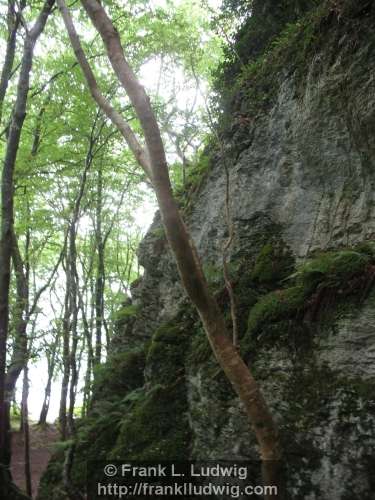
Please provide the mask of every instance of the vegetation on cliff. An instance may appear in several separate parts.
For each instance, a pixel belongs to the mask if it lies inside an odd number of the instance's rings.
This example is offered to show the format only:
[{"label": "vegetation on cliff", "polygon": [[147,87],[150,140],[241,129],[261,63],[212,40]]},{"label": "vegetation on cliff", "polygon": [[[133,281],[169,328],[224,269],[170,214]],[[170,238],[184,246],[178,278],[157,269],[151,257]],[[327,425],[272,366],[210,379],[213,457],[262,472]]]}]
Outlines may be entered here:
[{"label": "vegetation on cliff", "polygon": [[[108,65],[103,62],[95,39],[82,42],[90,57],[84,61],[73,30],[69,31],[83,68],[88,61],[98,60],[98,79],[86,69],[85,74],[93,94],[104,112],[98,112],[90,99],[80,97],[84,81],[64,51],[56,55],[50,80],[45,80],[48,68],[42,56],[32,97],[25,129],[11,195],[15,197],[16,217],[10,247],[3,236],[0,249],[10,262],[10,248],[13,261],[11,289],[4,303],[12,311],[9,330],[6,324],[1,340],[12,340],[10,363],[5,368],[5,354],[1,359],[3,380],[9,374],[6,397],[9,401],[19,374],[34,356],[45,357],[49,369],[42,414],[47,414],[52,382],[58,370],[62,372],[60,415],[61,442],[41,482],[38,500],[64,500],[71,486],[85,492],[85,461],[104,459],[165,460],[215,455],[215,438],[228,442],[236,432],[233,421],[242,422],[241,408],[226,375],[230,378],[255,425],[264,456],[280,454],[274,422],[279,425],[287,458],[293,455],[291,440],[301,456],[305,445],[312,463],[323,459],[310,432],[341,414],[351,419],[349,426],[372,430],[359,413],[358,406],[371,407],[370,382],[335,372],[328,360],[317,360],[311,353],[362,308],[372,291],[375,275],[375,257],[373,244],[338,246],[296,257],[284,240],[284,226],[274,223],[247,242],[237,241],[224,278],[218,255],[204,255],[203,276],[177,207],[190,219],[203,186],[211,181],[218,164],[225,163],[226,173],[220,181],[225,183],[241,152],[252,142],[257,120],[267,118],[278,98],[281,83],[290,82],[294,101],[302,97],[308,82],[317,80],[326,67],[335,65],[357,73],[370,57],[375,41],[369,28],[375,16],[372,2],[287,0],[272,2],[229,0],[217,20],[220,31],[237,17],[237,35],[227,37],[226,58],[216,75],[216,90],[220,95],[217,117],[202,104],[202,132],[199,123],[182,123],[191,109],[178,110],[160,95],[154,95],[161,134],[141,88],[136,85],[136,107],[140,120],[134,118],[129,101],[124,101],[122,85],[127,88],[129,73],[125,63],[125,85],[113,53],[108,51],[120,79],[106,77]],[[133,42],[132,65],[141,72],[145,57],[160,57],[160,75],[167,64],[176,64],[190,83],[196,81],[194,107],[198,98],[200,79],[208,80],[206,69],[216,57],[217,39],[200,37],[200,28],[209,29],[199,13],[191,17],[184,7],[176,13],[157,8],[156,19],[133,4],[129,8],[130,27],[119,18],[121,41],[115,29],[112,36],[120,43]],[[153,269],[143,281],[135,254],[141,235],[130,230],[140,201],[151,184],[156,186],[166,225],[153,229]],[[159,265],[168,261],[167,238],[173,245],[183,282],[204,321],[204,326],[176,286],[168,300],[178,302],[171,317],[164,310],[163,297],[153,297],[161,282],[174,287],[178,278],[174,264]],[[352,89],[345,82],[331,79],[322,100],[333,108],[341,106]],[[22,6],[9,1],[9,23],[1,27],[5,35],[22,28]],[[45,302],[37,302],[48,289],[51,296],[47,307],[55,316],[47,332],[38,332]],[[171,168],[175,205],[169,183],[161,135],[178,159]],[[133,159],[122,148],[119,132],[125,137],[145,170],[143,174],[135,173]],[[234,348],[227,332],[231,331],[235,301],[240,349]],[[134,127],[134,137],[107,102],[107,96]],[[207,452],[200,443],[199,425],[213,423],[207,434]],[[150,158],[135,137],[144,133],[152,152]],[[305,493],[320,495],[318,486],[305,478]],[[256,404],[244,394],[244,381],[257,392]],[[248,369],[256,376],[268,397],[264,400]],[[143,31],[153,35],[145,48],[140,42]],[[17,125],[17,115],[8,106],[6,117]],[[121,12],[116,2],[107,7],[111,15]],[[49,126],[65,113],[75,117]],[[207,58],[202,47],[213,47],[213,59]],[[27,412],[27,383],[24,384],[23,410]],[[77,408],[80,384],[83,393],[82,408]],[[47,99],[38,101],[45,88],[51,87]],[[69,28],[64,2],[58,2]],[[6,415],[3,411],[3,442],[6,436]],[[293,475],[297,467],[292,457],[289,473]],[[4,122],[4,138],[13,129]],[[31,181],[41,175],[40,189]],[[15,86],[10,85],[10,98],[16,97]],[[75,173],[79,163],[83,174],[77,179]],[[89,11],[94,2],[83,1]],[[238,448],[237,456],[249,456]],[[229,215],[227,233],[231,233],[231,223]],[[148,328],[139,335],[144,321]],[[106,16],[98,2],[99,15]],[[1,152],[13,149],[3,144]],[[372,168],[368,157],[362,163]],[[222,364],[217,364],[212,347]],[[366,476],[369,464],[362,465]],[[350,178],[345,188],[351,192]]]}]

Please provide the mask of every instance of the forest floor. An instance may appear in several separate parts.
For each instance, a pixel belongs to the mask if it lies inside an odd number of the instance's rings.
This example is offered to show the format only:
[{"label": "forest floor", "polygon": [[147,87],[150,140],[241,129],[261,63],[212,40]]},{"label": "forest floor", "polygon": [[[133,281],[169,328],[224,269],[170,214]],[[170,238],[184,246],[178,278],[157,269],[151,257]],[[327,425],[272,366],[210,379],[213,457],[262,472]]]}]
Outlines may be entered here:
[{"label": "forest floor", "polygon": [[[33,496],[36,496],[37,491],[40,478],[46,468],[53,451],[53,444],[59,440],[57,429],[53,426],[49,425],[45,427],[39,427],[35,424],[30,426],[30,459],[31,465],[32,487]],[[14,482],[21,490],[25,491],[26,487],[25,482],[24,463],[24,440],[21,432],[15,430],[12,437],[12,462],[11,469]]]}]

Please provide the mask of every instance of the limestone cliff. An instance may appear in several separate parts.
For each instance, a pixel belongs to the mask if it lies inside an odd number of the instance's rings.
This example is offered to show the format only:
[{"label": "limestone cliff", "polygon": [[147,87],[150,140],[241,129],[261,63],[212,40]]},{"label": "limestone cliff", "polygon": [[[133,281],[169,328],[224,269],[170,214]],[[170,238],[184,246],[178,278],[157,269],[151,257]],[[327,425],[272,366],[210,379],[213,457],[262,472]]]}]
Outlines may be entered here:
[{"label": "limestone cliff", "polygon": [[[238,304],[242,353],[254,370],[280,426],[284,444],[288,475],[288,500],[369,500],[375,498],[374,468],[375,422],[375,295],[373,291],[375,256],[372,244],[375,234],[375,145],[372,137],[375,129],[375,9],[371,1],[324,2],[283,27],[264,51],[249,61],[235,81],[227,105],[222,137],[224,148],[212,148],[208,169],[192,190],[184,215],[212,286],[224,311],[229,310],[221,272],[222,247],[228,231],[224,216],[226,183],[224,161],[229,165],[231,210],[235,233],[230,258],[231,273]],[[132,287],[133,302],[125,314],[112,348],[112,356],[97,385],[97,397],[127,412],[125,417],[117,417],[118,432],[108,425],[101,432],[108,432],[101,443],[88,446],[89,436],[101,431],[94,416],[86,427],[86,437],[81,444],[82,455],[92,453],[104,457],[152,458],[245,459],[257,457],[255,441],[238,401],[212,358],[198,321],[183,292],[157,215],[139,250],[139,260],[144,269],[144,277]],[[112,398],[100,391],[117,376],[125,382],[113,388]]]}]

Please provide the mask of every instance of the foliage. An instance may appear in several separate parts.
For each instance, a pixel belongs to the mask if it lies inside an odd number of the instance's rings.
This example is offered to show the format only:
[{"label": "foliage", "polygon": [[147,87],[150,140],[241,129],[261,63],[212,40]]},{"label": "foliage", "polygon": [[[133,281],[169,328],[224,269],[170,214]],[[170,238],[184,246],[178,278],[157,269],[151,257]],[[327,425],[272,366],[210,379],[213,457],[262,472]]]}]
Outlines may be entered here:
[{"label": "foliage", "polygon": [[[231,116],[239,114],[251,124],[256,116],[270,109],[275,100],[281,80],[293,74],[298,96],[303,89],[308,72],[307,66],[316,54],[324,51],[324,56],[315,61],[314,72],[318,71],[326,64],[333,63],[338,50],[342,52],[341,64],[346,60],[352,60],[360,37],[364,38],[374,46],[375,40],[372,36],[369,41],[366,27],[373,17],[374,13],[373,4],[367,0],[356,2],[344,0],[338,2],[334,0],[312,0],[297,2],[284,0],[276,2],[276,9],[273,2],[257,2],[239,2],[243,7],[247,5],[252,16],[245,16],[245,20],[232,47],[228,49],[225,60],[217,73],[216,88],[221,97],[221,106],[225,112],[221,116],[221,125],[225,132],[234,125]],[[344,36],[347,42],[343,49],[341,42]],[[340,93],[340,88],[335,89]]]},{"label": "foliage", "polygon": [[226,47],[225,58],[218,71],[216,85],[221,94],[226,94],[241,71],[245,66],[254,63],[267,49],[274,44],[277,37],[289,25],[293,24],[307,12],[318,4],[320,0],[284,0],[270,1],[254,0],[250,1],[236,0],[225,0],[222,17],[227,18],[240,17],[242,24],[235,34],[233,44]]},{"label": "foliage", "polygon": [[171,171],[173,183],[175,187],[175,195],[178,201],[183,205],[187,206],[191,201],[193,197],[193,193],[197,190],[210,171],[212,163],[208,150],[204,150],[199,152],[186,167],[186,178],[184,183],[180,164],[173,165]]},{"label": "foliage", "polygon": [[38,500],[65,500],[66,494],[62,485],[62,480],[64,457],[64,450],[59,450],[53,454],[49,462],[46,470],[42,476],[41,479],[38,490]]},{"label": "foliage", "polygon": [[128,305],[124,305],[115,313],[114,317],[114,321],[118,321],[121,322],[126,319],[131,318],[137,315],[138,309],[138,307],[132,304],[126,304]]},{"label": "foliage", "polygon": [[[130,285],[142,272],[137,261],[136,251],[148,221],[144,210],[152,212],[155,205],[150,193],[150,185],[117,131],[97,108],[89,92],[65,32],[59,12],[55,9],[49,20],[44,34],[36,46],[27,109],[15,171],[15,229],[24,263],[30,278],[30,305],[38,295],[38,291],[47,285],[31,316],[28,332],[31,338],[32,361],[50,358],[52,347],[56,344],[55,379],[60,380],[63,357],[61,337],[64,329],[64,295],[68,293],[69,253],[72,244],[67,238],[67,231],[74,225],[76,295],[73,300],[78,309],[76,332],[70,327],[70,336],[77,336],[78,391],[87,392],[88,398],[81,409],[84,414],[91,393],[93,356],[99,344],[103,344],[101,354],[103,360],[111,339],[126,321],[133,321],[137,312],[135,306],[123,304],[130,295]],[[197,156],[207,136],[206,111],[202,104],[211,80],[211,73],[221,56],[220,40],[211,30],[205,9],[194,1],[169,1],[155,7],[145,0],[125,2],[116,0],[107,2],[106,7],[115,21],[132,67],[146,84],[161,128],[170,163],[178,185],[182,162],[177,151],[183,151],[191,167],[188,173],[189,185],[193,185],[207,167],[206,158]],[[107,95],[130,123],[142,142],[141,128],[103,53],[103,46],[82,7],[73,3],[70,8],[81,37],[83,45],[103,93]],[[1,119],[0,156],[5,158],[7,129],[13,109],[25,28],[23,21],[18,34],[14,69],[5,98]],[[10,358],[16,347],[15,313],[17,309],[16,284],[13,274],[11,286],[11,333],[8,344]],[[0,47],[3,55],[8,37],[5,9],[0,10]],[[26,21],[34,21],[42,2],[27,3],[23,14]],[[115,369],[97,367],[96,383],[105,386]],[[125,373],[130,360],[116,359],[118,374]],[[129,382],[122,379],[117,388],[123,391]],[[75,209],[78,199],[80,203],[77,215]],[[87,365],[89,374],[82,374]]]}]

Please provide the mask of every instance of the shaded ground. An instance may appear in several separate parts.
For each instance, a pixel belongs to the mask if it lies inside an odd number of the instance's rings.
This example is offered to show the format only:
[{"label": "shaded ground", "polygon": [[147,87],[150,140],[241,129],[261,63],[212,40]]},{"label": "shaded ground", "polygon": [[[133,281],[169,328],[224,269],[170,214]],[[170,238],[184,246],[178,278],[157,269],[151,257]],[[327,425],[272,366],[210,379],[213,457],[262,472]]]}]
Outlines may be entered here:
[{"label": "shaded ground", "polygon": [[[31,464],[32,486],[33,497],[36,496],[39,481],[42,474],[46,468],[52,452],[53,445],[58,439],[58,433],[55,427],[49,426],[42,428],[35,425],[30,425],[30,448]],[[11,467],[13,479],[15,483],[21,490],[25,491],[24,456],[24,445],[22,433],[18,432],[13,432],[12,459],[12,463]]]}]

